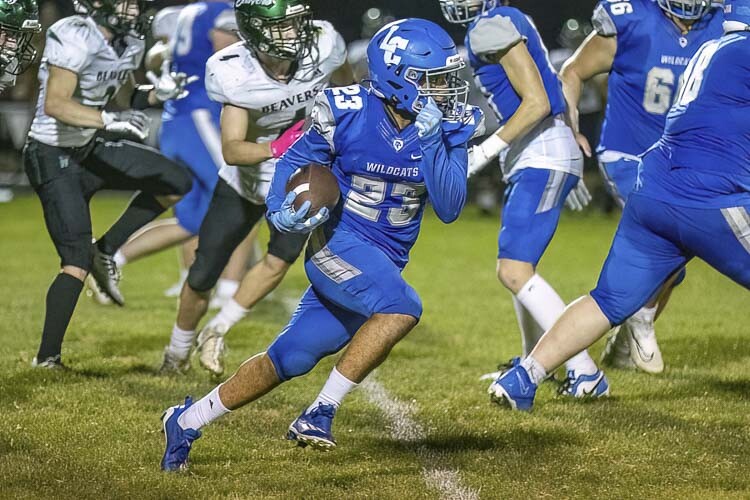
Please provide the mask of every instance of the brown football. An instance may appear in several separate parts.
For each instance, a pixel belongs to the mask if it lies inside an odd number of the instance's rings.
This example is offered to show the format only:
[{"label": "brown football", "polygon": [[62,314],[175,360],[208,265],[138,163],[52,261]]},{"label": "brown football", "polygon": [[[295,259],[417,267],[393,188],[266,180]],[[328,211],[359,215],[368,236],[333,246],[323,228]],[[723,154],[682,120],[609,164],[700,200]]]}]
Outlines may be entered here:
[{"label": "brown football", "polygon": [[312,204],[308,213],[308,217],[317,214],[320,209],[325,206],[331,211],[338,202],[340,196],[340,192],[337,180],[329,167],[317,164],[311,164],[300,169],[291,176],[286,185],[286,193],[294,190],[297,194],[293,204],[294,209],[298,210],[305,201],[309,200]]}]

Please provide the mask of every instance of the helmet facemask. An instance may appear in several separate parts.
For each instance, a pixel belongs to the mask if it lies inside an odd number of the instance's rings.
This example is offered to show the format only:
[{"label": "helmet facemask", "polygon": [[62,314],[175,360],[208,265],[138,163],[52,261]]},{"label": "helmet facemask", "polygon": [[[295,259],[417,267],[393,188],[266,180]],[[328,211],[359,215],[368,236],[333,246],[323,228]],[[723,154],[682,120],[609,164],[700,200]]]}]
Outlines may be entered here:
[{"label": "helmet facemask", "polygon": [[659,7],[666,12],[682,20],[697,20],[704,16],[711,7],[711,0],[657,0]]},{"label": "helmet facemask", "polygon": [[99,24],[107,28],[116,36],[130,35],[141,39],[145,38],[152,20],[152,16],[146,13],[148,0],[79,0],[79,4],[84,7],[84,12],[95,20]]},{"label": "helmet facemask", "polygon": [[4,73],[18,75],[25,71],[33,62],[37,53],[36,49],[31,44],[33,36],[41,31],[41,27],[37,20],[26,20],[22,28],[0,24],[0,69]]},{"label": "helmet facemask", "polygon": [[482,14],[492,9],[501,5],[507,5],[507,0],[438,0],[444,17],[449,22],[455,24],[467,24],[472,22]]},{"label": "helmet facemask", "polygon": [[312,10],[306,5],[301,4],[288,7],[284,18],[271,19],[260,17],[252,17],[246,13],[237,10],[239,32],[241,37],[249,47],[258,52],[281,60],[302,60],[311,54],[314,38],[314,29],[312,23]]},{"label": "helmet facemask", "polygon": [[415,111],[419,112],[429,98],[433,99],[443,114],[443,119],[453,121],[462,119],[466,113],[469,88],[469,83],[460,77],[460,71],[466,66],[459,55],[451,56],[444,67],[427,69],[407,68],[404,79],[416,85],[418,91],[418,96],[414,104]]}]

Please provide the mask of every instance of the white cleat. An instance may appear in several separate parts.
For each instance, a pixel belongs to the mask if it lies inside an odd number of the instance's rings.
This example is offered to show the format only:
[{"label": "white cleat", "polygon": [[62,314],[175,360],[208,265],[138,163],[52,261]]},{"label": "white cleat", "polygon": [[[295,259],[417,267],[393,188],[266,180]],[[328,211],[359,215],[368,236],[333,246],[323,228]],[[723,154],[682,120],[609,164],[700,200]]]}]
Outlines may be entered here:
[{"label": "white cleat", "polygon": [[159,373],[164,375],[175,374],[183,375],[189,371],[191,367],[190,360],[190,355],[183,359],[179,358],[172,353],[168,345],[164,351],[162,364],[159,370]]},{"label": "white cleat", "polygon": [[657,374],[663,372],[664,368],[663,358],[658,345],[654,328],[654,314],[650,311],[642,309],[626,320],[627,329],[629,334],[627,338],[630,346],[630,357],[635,365],[641,370],[653,374]]},{"label": "white cleat", "polygon": [[215,376],[221,376],[224,372],[224,358],[225,348],[224,337],[227,331],[224,325],[218,325],[214,326],[208,325],[200,331],[197,340],[197,347],[199,354],[199,361],[201,366]]},{"label": "white cleat", "polygon": [[107,306],[109,305],[113,305],[114,303],[111,298],[102,291],[99,287],[95,279],[89,274],[85,280],[86,292],[85,290],[86,296],[90,297],[98,304]]},{"label": "white cleat", "polygon": [[623,325],[615,327],[609,335],[604,349],[601,355],[600,360],[603,365],[623,369],[633,370],[637,368],[630,356],[629,329],[625,323]]}]

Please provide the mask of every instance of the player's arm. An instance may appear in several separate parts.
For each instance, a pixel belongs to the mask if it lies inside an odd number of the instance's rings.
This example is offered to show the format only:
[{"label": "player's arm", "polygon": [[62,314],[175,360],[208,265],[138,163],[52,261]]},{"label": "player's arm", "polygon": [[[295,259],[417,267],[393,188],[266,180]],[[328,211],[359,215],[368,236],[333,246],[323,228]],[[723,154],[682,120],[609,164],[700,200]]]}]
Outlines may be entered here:
[{"label": "player's arm", "polygon": [[221,115],[221,128],[222,150],[224,159],[227,164],[241,166],[252,166],[273,157],[271,150],[271,143],[255,143],[246,140],[249,124],[249,114],[247,110],[228,104],[224,104]]},{"label": "player's arm", "polygon": [[607,73],[611,70],[617,48],[616,36],[603,36],[593,31],[570,58],[566,61],[561,69],[560,78],[567,106],[567,121],[576,134],[578,142],[586,155],[591,157],[591,149],[587,140],[579,134],[579,118],[578,107],[584,83],[599,74]]},{"label": "player's arm", "polygon": [[147,71],[158,71],[162,65],[164,61],[170,59],[170,49],[168,40],[165,38],[157,40],[151,48],[147,52],[144,59],[144,66]]},{"label": "player's arm", "polygon": [[78,77],[73,71],[52,65],[48,65],[49,73],[44,105],[45,114],[61,122],[77,127],[103,129],[104,125],[100,110],[82,104],[75,100],[73,96],[78,84]]}]

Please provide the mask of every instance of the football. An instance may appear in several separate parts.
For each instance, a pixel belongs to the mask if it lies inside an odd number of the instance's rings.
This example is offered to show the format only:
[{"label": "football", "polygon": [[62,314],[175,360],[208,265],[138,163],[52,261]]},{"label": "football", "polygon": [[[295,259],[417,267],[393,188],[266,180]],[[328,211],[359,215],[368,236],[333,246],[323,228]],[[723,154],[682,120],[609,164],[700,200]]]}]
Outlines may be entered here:
[{"label": "football", "polygon": [[300,169],[294,173],[287,183],[286,188],[286,192],[294,191],[298,194],[293,203],[294,210],[298,210],[305,201],[311,201],[311,206],[307,216],[315,215],[322,207],[326,207],[331,211],[338,202],[340,196],[340,192],[337,180],[330,168],[322,165],[315,164],[311,164]]}]

